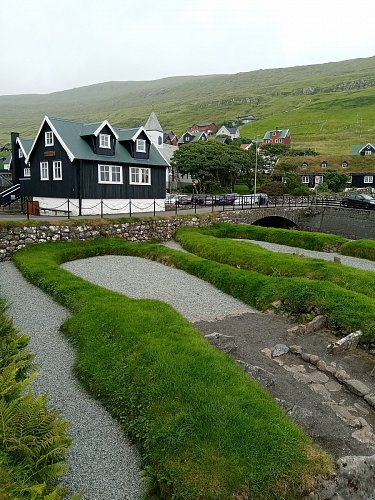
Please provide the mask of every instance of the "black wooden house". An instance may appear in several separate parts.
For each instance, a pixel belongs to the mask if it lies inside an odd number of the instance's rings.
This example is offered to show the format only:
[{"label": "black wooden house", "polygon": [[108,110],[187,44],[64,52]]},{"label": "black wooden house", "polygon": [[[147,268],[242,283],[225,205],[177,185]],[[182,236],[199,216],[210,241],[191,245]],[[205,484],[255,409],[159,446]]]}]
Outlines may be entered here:
[{"label": "black wooden house", "polygon": [[[74,215],[86,215],[93,214],[164,210],[164,202],[166,194],[166,169],[169,165],[156,146],[152,144],[144,128],[125,129],[112,127],[107,121],[88,124],[59,118],[49,118],[46,115],[27,155],[23,160],[23,170],[18,168],[16,174],[21,187],[21,195],[31,198],[44,210],[68,210]],[[17,134],[12,134],[12,142],[13,152],[17,150]]]}]

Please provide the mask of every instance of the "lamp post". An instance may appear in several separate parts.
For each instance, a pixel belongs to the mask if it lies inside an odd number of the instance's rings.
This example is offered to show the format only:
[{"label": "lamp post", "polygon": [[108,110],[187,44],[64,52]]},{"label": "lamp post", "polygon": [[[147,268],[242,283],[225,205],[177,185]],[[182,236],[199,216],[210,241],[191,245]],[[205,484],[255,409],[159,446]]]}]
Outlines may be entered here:
[{"label": "lamp post", "polygon": [[258,160],[258,141],[259,135],[257,135],[255,141],[255,148],[256,146],[255,155],[255,166],[254,185],[254,195],[258,194],[257,193],[257,178]]}]

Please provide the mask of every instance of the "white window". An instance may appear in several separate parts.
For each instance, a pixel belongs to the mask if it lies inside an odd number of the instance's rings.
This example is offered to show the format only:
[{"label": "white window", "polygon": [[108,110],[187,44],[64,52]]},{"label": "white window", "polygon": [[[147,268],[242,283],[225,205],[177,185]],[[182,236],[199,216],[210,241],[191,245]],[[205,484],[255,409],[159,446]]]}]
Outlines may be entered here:
[{"label": "white window", "polygon": [[186,136],[185,138],[185,142],[189,142],[190,138],[190,136]]},{"label": "white window", "polygon": [[367,175],[369,176],[364,176],[364,183],[367,184],[372,184],[373,182],[373,176]]},{"label": "white window", "polygon": [[30,171],[30,167],[25,167],[24,170],[24,177],[30,177],[31,175]]},{"label": "white window", "polygon": [[45,146],[53,146],[54,144],[54,136],[52,131],[48,131],[46,132],[45,133]]},{"label": "white window", "polygon": [[98,183],[117,184],[122,184],[123,182],[122,167],[114,165],[98,165]]},{"label": "white window", "polygon": [[143,184],[150,185],[151,183],[151,172],[150,168],[146,168],[130,167],[130,184]]},{"label": "white window", "polygon": [[40,162],[40,180],[49,180],[48,163],[49,162]]},{"label": "white window", "polygon": [[371,155],[372,153],[372,151],[370,150],[366,150],[365,153],[365,155]]},{"label": "white window", "polygon": [[53,180],[62,180],[62,162],[60,161],[53,161]]},{"label": "white window", "polygon": [[352,182],[352,175],[349,175],[349,180],[348,178],[347,184],[351,184]]},{"label": "white window", "polygon": [[307,184],[309,183],[309,176],[302,176],[302,183]]},{"label": "white window", "polygon": [[110,135],[106,134],[99,134],[99,147],[101,148],[105,148],[110,149],[111,147],[110,139]]},{"label": "white window", "polygon": [[321,164],[321,168],[327,168],[327,162],[323,161]]},{"label": "white window", "polygon": [[141,139],[137,139],[136,142],[136,152],[146,152],[146,140]]},{"label": "white window", "polygon": [[23,153],[20,147],[18,151],[18,156],[19,158],[23,158]]},{"label": "white window", "polygon": [[318,184],[322,184],[323,182],[323,176],[315,176],[315,182],[316,186]]}]

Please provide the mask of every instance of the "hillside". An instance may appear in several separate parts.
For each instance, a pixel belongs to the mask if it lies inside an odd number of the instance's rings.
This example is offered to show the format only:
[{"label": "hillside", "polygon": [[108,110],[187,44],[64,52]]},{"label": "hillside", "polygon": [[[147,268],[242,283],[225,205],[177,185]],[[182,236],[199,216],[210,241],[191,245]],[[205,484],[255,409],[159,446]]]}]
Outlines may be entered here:
[{"label": "hillside", "polygon": [[277,127],[290,128],[294,145],[315,147],[318,151],[347,152],[351,144],[375,141],[375,57],[314,65],[253,71],[231,75],[217,75],[174,77],[151,81],[108,82],[49,94],[6,96],[0,96],[0,144],[8,142],[10,131],[19,131],[23,137],[32,137],[37,130],[44,115],[56,116],[89,121],[108,119],[113,125],[130,127],[144,124],[151,110],[155,110],[164,129],[172,128],[179,135],[193,122],[214,121],[218,123],[241,115],[252,114],[259,120],[242,128],[241,135],[247,137],[263,136],[265,130]]}]

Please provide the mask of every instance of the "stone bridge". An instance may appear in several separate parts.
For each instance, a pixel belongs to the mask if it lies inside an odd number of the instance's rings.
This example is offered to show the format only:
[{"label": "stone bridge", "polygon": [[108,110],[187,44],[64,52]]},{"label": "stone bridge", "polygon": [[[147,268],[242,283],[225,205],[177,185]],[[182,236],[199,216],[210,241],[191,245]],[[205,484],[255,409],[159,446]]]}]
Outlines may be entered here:
[{"label": "stone bridge", "polygon": [[221,218],[229,221],[227,222],[254,224],[272,227],[295,227],[302,230],[335,234],[343,236],[349,239],[375,239],[375,210],[352,209],[336,206],[326,206],[312,205],[308,207],[261,207],[250,210],[236,211],[232,212],[226,211],[221,214]]}]

